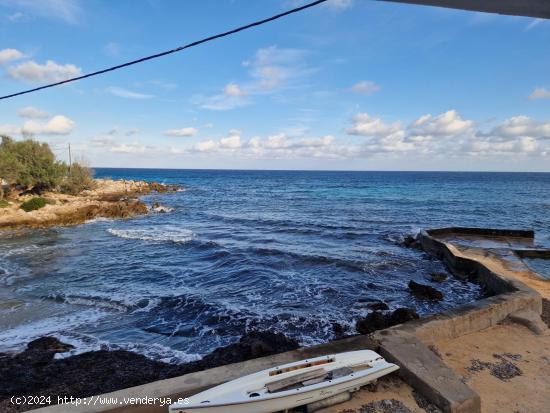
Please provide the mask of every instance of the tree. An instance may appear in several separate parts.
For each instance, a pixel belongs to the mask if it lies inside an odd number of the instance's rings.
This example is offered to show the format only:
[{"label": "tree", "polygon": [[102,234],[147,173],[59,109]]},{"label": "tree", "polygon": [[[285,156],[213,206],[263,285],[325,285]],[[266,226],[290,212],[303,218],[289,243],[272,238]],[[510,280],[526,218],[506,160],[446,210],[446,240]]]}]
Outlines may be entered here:
[{"label": "tree", "polygon": [[15,141],[8,137],[2,137],[2,142],[0,145],[0,177],[4,179],[9,184],[21,185],[27,188],[32,188],[38,191],[49,190],[57,187],[67,172],[67,165],[56,160],[54,155],[47,143],[42,143],[29,139],[21,141]]}]

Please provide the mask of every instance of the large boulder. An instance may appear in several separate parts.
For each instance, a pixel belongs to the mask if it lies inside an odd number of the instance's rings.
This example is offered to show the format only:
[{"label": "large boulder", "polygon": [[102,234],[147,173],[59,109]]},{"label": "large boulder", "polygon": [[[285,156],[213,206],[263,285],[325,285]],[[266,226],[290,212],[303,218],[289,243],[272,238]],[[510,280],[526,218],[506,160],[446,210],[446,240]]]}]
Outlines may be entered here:
[{"label": "large boulder", "polygon": [[361,318],[356,321],[356,329],[359,334],[367,334],[399,324],[415,319],[419,318],[419,317],[415,310],[408,308],[399,308],[390,313],[383,313],[380,311],[374,311]]},{"label": "large boulder", "polygon": [[239,342],[217,349],[203,358],[200,363],[206,368],[228,364],[284,352],[299,348],[299,343],[295,340],[287,338],[284,334],[265,331],[252,331],[242,336]]},{"label": "large boulder", "polygon": [[443,293],[431,286],[418,283],[413,280],[411,280],[408,285],[410,293],[414,296],[421,299],[434,300],[439,301],[443,299]]}]

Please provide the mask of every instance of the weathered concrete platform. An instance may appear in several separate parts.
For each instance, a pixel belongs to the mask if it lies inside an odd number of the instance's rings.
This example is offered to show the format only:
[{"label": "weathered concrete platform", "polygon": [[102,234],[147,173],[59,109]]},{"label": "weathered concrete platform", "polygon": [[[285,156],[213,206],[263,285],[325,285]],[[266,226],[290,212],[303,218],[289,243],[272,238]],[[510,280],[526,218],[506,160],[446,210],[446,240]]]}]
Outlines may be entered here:
[{"label": "weathered concrete platform", "polygon": [[[510,317],[518,319],[526,325],[530,323],[544,331],[544,326],[536,321],[542,311],[542,296],[532,286],[550,288],[550,282],[544,280],[524,265],[514,251],[514,247],[491,249],[455,246],[449,240],[456,236],[507,237],[518,239],[533,239],[533,231],[491,230],[464,228],[448,228],[422,232],[418,239],[425,251],[442,259],[455,274],[477,281],[495,295],[485,299],[443,313],[413,321],[377,332],[372,336],[357,336],[320,345],[189,374],[183,376],[118,391],[100,396],[104,399],[115,398],[120,401],[131,397],[140,398],[146,396],[176,400],[249,373],[289,362],[320,355],[367,348],[376,350],[401,367],[399,374],[411,386],[447,413],[481,413],[481,398],[458,377],[428,346],[439,340],[451,339],[492,327]],[[42,413],[89,412],[152,412],[166,412],[168,407],[157,405],[99,405],[91,406],[58,405],[35,410]]]}]

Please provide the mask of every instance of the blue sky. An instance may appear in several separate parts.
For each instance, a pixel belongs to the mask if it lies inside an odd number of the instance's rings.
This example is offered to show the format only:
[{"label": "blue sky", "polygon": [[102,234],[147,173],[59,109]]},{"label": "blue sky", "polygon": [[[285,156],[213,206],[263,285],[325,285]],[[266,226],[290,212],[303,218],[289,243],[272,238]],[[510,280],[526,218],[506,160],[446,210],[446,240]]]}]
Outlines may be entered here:
[{"label": "blue sky", "polygon": [[[528,18],[503,16],[364,0],[334,0],[330,3],[264,26],[153,61],[102,76],[0,102],[0,132],[18,138],[29,137],[50,142],[60,158],[66,158],[66,146],[70,142],[76,156],[98,166],[192,168],[408,170],[481,170],[550,171],[550,38],[550,22]],[[98,69],[171,48],[303,4],[296,0],[79,1],[61,0],[0,0],[0,91],[5,94]]]}]

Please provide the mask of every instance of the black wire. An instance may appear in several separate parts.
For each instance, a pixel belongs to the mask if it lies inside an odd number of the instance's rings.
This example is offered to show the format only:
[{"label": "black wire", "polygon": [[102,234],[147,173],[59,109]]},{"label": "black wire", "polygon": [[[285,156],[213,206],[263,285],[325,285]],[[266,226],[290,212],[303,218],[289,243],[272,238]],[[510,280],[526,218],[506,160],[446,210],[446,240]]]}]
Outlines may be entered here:
[{"label": "black wire", "polygon": [[299,12],[327,1],[329,0],[317,0],[300,7],[295,8],[268,18],[245,25],[229,31],[211,36],[176,48],[171,50],[162,52],[108,68],[58,82],[0,97],[0,100],[6,99],[26,94],[76,81],[119,69],[146,61],[161,57],[174,53],[220,38],[231,35],[244,30],[270,22],[294,13]]}]

